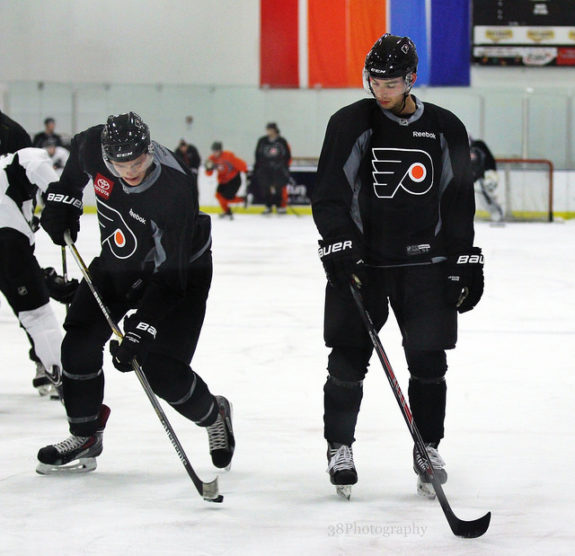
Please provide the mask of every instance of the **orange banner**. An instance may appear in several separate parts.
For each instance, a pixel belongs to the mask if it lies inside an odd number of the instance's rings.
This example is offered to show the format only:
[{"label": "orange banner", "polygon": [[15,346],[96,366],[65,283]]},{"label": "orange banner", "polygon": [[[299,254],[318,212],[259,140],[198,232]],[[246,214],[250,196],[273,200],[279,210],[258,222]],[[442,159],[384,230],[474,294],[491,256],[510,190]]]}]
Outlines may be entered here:
[{"label": "orange banner", "polygon": [[308,82],[310,87],[362,87],[361,75],[365,57],[371,46],[387,29],[386,0],[308,0],[308,64],[309,78]]}]

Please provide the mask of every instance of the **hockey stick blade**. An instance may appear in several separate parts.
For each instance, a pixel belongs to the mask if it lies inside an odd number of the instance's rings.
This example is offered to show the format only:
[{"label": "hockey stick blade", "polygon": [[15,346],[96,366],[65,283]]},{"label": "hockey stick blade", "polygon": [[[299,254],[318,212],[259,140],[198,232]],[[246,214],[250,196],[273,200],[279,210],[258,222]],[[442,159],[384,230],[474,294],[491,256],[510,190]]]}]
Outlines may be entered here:
[{"label": "hockey stick blade", "polygon": [[[145,375],[135,357],[132,362],[133,369],[153,408],[186,471],[200,495],[207,501],[218,503],[223,502],[223,496],[219,494],[218,478],[208,483],[203,482],[198,476],[192,466],[175,432],[156,397]],[[65,231],[64,238],[66,243],[101,311],[115,336],[121,341],[123,336],[119,327],[114,321],[109,311],[92,281],[89,270],[71,238],[69,231]]]},{"label": "hockey stick blade", "polygon": [[469,521],[458,518],[454,513],[451,508],[441,485],[434,477],[432,481],[436,494],[438,500],[443,510],[449,525],[453,533],[457,536],[465,538],[476,538],[482,536],[489,528],[491,516],[491,511],[477,519]]},{"label": "hockey stick blade", "polygon": [[364,305],[362,296],[359,290],[361,283],[354,275],[353,280],[350,284],[350,290],[364,324],[393,392],[417,449],[427,460],[429,478],[435,490],[437,498],[453,533],[457,536],[465,538],[475,538],[484,534],[489,527],[491,516],[490,512],[478,519],[470,521],[462,520],[455,515],[451,508],[441,485],[433,470],[432,464],[418,429],[414,421],[409,407],[402,392],[370,316]]}]

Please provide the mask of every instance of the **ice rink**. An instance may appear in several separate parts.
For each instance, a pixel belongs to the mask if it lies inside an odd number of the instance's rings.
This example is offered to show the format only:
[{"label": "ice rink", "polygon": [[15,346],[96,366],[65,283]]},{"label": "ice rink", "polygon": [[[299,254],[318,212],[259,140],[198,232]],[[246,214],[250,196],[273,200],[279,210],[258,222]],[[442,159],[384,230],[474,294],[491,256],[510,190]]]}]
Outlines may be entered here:
[{"label": "ice rink", "polygon": [[[485,250],[486,292],[477,309],[460,317],[458,348],[448,354],[448,402],[445,439],[440,448],[450,475],[445,490],[455,514],[469,520],[492,510],[492,525],[483,538],[469,540],[453,537],[438,503],[417,497],[412,469],[410,436],[377,358],[373,357],[353,451],[360,478],[349,503],[337,497],[326,473],[325,444],[322,435],[322,396],[327,354],[322,338],[324,274],[316,253],[317,233],[311,217],[240,215],[232,222],[214,219],[214,278],[206,320],[193,365],[214,392],[227,395],[234,405],[237,449],[231,472],[219,472],[223,504],[206,503],[198,496],[134,374],[120,374],[106,361],[106,402],[112,410],[96,472],[82,475],[45,477],[35,474],[37,449],[68,437],[64,410],[60,403],[40,398],[31,386],[35,366],[27,359],[28,342],[3,298],[0,309],[2,345],[0,378],[0,555],[33,555],[314,555],[428,554],[572,554],[575,547],[575,503],[572,491],[575,457],[575,222],[548,224],[509,224],[501,229],[478,222],[475,242]],[[198,474],[206,481],[217,475],[209,460],[207,435],[167,407],[166,411]],[[380,334],[405,394],[408,374],[393,316]],[[96,216],[84,215],[77,248],[88,261],[98,250]],[[41,231],[37,235],[37,255],[42,265],[60,268],[60,252]],[[72,257],[67,257],[71,276],[80,276]],[[54,304],[62,320],[64,307]]]}]

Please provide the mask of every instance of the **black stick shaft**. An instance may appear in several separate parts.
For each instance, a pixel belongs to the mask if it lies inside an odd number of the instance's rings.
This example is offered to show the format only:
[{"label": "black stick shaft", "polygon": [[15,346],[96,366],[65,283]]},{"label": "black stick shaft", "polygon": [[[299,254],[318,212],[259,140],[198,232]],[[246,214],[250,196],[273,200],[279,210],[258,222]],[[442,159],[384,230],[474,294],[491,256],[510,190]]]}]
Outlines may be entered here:
[{"label": "black stick shaft", "polygon": [[351,293],[359,311],[361,317],[386,375],[417,449],[426,459],[429,478],[434,488],[439,502],[452,530],[455,535],[468,538],[473,538],[483,535],[489,526],[491,513],[489,512],[477,520],[465,521],[458,518],[452,511],[442,487],[434,472],[430,458],[407,402],[404,396],[370,316],[364,305],[363,298],[357,286],[358,280],[354,277],[355,282],[350,284]]}]

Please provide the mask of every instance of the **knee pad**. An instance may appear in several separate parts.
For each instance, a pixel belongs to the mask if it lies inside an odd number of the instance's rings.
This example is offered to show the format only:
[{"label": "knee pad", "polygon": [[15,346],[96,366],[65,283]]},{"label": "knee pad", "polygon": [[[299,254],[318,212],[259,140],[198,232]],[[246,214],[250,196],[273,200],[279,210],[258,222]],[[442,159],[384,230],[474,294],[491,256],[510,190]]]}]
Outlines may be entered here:
[{"label": "knee pad", "polygon": [[438,383],[445,382],[445,376],[447,369],[446,355],[444,350],[432,351],[405,350],[409,372],[412,380],[422,383]]},{"label": "knee pad", "polygon": [[365,349],[349,347],[333,347],[328,359],[328,369],[330,377],[343,382],[361,382],[365,377],[372,349]]}]

